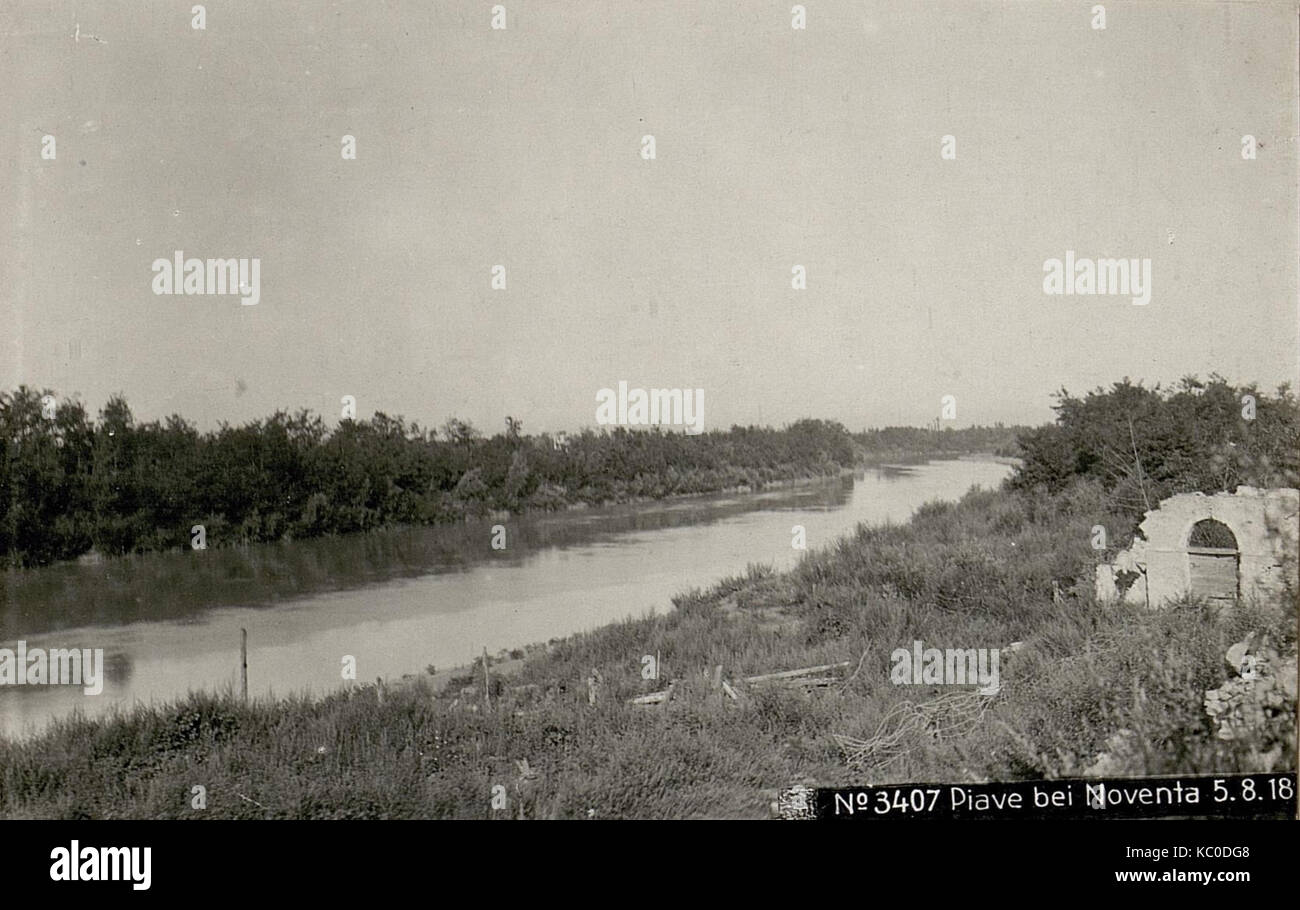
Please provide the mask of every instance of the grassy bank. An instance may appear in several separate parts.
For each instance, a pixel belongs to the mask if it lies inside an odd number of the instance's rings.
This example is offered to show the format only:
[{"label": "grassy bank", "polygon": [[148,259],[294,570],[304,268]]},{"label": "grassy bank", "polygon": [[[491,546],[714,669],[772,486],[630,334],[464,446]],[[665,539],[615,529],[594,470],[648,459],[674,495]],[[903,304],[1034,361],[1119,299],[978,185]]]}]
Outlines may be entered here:
[{"label": "grassy bank", "polygon": [[[423,678],[382,692],[370,685],[322,699],[242,703],[209,694],[107,720],[67,719],[32,741],[0,744],[0,814],[10,817],[328,818],[345,817],[764,817],[774,790],[800,782],[828,785],[872,782],[1005,780],[1078,775],[1104,751],[1114,751],[1113,772],[1126,775],[1259,771],[1259,752],[1280,744],[1284,766],[1295,767],[1293,704],[1264,743],[1217,740],[1201,699],[1230,676],[1223,653],[1249,631],[1265,629],[1284,654],[1295,651],[1294,604],[1246,605],[1221,616],[1193,601],[1159,611],[1095,604],[1087,581],[1099,554],[1090,547],[1092,525],[1118,523],[1099,487],[1081,482],[1060,493],[976,491],[959,503],[926,506],[906,525],[860,530],[781,575],[763,568],[675,598],[676,610],[532,648],[507,679],[497,671],[484,700],[482,669],[440,687]],[[894,748],[851,768],[834,734],[869,741],[905,701],[921,704],[953,687],[893,685],[890,652],[920,639],[929,647],[998,648],[1024,643],[1001,663],[1001,690],[959,735],[935,737],[922,730],[900,733]],[[807,692],[743,685],[744,676],[843,661],[855,669],[846,684]],[[626,701],[673,682],[674,698],[666,707],[632,707]],[[719,664],[741,698],[725,699],[700,673]],[[660,656],[660,680],[641,679],[644,655]],[[491,809],[496,786],[505,788],[506,810]],[[1121,730],[1132,731],[1132,748],[1113,748]],[[195,786],[205,787],[206,809],[193,809]],[[596,705],[589,704],[587,678],[598,674]]]}]

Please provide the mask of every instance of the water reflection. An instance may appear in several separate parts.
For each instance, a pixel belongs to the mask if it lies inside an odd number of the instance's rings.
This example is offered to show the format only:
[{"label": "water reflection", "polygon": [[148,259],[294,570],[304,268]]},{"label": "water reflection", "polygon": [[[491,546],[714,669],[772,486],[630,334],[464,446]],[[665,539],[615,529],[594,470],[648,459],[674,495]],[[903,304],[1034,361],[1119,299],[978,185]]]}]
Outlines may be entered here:
[{"label": "water reflection", "polygon": [[[0,597],[0,641],[70,628],[117,625],[156,620],[185,621],[220,606],[263,606],[294,598],[382,583],[395,579],[468,570],[483,563],[522,566],[537,550],[599,545],[632,532],[648,532],[689,525],[710,526],[748,512],[784,510],[826,511],[844,507],[853,492],[853,478],[848,476],[816,484],[746,495],[701,497],[671,502],[617,506],[469,522],[448,526],[385,529],[364,534],[186,552],[140,554],[95,565],[70,563],[34,570],[4,573]],[[493,525],[506,526],[507,549],[490,549]],[[891,469],[881,468],[880,476],[894,476]]]}]

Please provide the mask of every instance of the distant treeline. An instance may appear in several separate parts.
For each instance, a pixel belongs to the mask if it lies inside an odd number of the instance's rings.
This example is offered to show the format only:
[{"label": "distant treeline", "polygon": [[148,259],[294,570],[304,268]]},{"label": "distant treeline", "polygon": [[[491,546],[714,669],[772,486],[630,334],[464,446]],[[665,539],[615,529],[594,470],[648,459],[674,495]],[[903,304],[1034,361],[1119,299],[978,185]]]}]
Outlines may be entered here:
[{"label": "distant treeline", "polygon": [[1079,398],[1063,389],[1056,394],[1056,423],[1022,433],[1019,442],[1023,462],[1013,478],[1012,488],[1057,493],[1081,483],[1097,485],[1103,491],[1112,511],[1130,519],[1135,527],[1144,512],[1174,493],[1233,491],[1239,484],[1260,487],[1296,487],[1300,482],[1300,404],[1286,384],[1271,395],[1252,385],[1236,387],[1214,373],[1205,381],[1187,376],[1171,388],[1145,388],[1126,379],[1105,390],[1099,388]]},{"label": "distant treeline", "polygon": [[1014,433],[1008,430],[878,430],[854,436],[836,422],[806,419],[782,429],[739,427],[692,436],[658,431],[588,430],[563,439],[523,435],[521,421],[508,418],[506,432],[486,438],[467,422],[453,418],[434,431],[379,413],[368,421],[344,420],[332,430],[315,414],[278,412],[265,419],[202,433],[180,416],[137,424],[122,397],[113,397],[92,421],[80,401],[55,402],[52,393],[21,387],[14,393],[0,393],[0,565],[35,566],[96,551],[110,555],[190,546],[192,526],[202,525],[207,546],[360,531],[388,525],[452,522],[501,510],[558,509],[577,502],[593,504],[706,492],[837,473],[878,453],[906,450],[926,455],[1012,446]]},{"label": "distant treeline", "polygon": [[990,427],[981,426],[958,429],[946,427],[941,430],[913,427],[886,427],[853,434],[855,442],[870,456],[891,453],[919,453],[935,455],[975,453],[987,453],[1014,458],[1020,454],[1017,439],[1019,435],[1029,430],[1028,426],[1006,426],[1000,422]]}]

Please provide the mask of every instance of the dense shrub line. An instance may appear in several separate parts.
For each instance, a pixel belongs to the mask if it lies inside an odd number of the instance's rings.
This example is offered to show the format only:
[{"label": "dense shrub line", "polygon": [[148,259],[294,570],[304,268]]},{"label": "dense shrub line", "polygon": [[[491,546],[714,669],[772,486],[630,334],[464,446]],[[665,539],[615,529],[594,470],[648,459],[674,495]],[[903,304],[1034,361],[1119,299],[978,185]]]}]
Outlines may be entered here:
[{"label": "dense shrub line", "polygon": [[577,503],[595,504],[708,492],[802,477],[838,474],[868,452],[889,452],[901,446],[942,454],[1013,445],[1014,427],[954,431],[876,430],[854,437],[838,422],[804,419],[784,428],[738,427],[696,435],[617,428],[577,433],[558,446],[550,435],[523,435],[521,423],[512,417],[505,432],[486,439],[469,423],[452,417],[437,431],[377,412],[368,422],[345,419],[331,429],[318,414],[281,412],[247,424],[202,433],[180,416],[137,423],[123,398],[114,396],[93,421],[80,401],[59,402],[50,416],[41,399],[53,393],[21,387],[14,393],[0,393],[0,565],[32,566],[75,557],[93,548],[107,556],[188,546],[193,525],[203,525],[208,546],[361,531],[389,525],[443,523],[503,510],[554,509]]},{"label": "dense shrub line", "polygon": [[1018,489],[1060,492],[1082,479],[1098,483],[1106,490],[1110,503],[1132,528],[1161,500],[1176,493],[1233,491],[1237,486],[1294,487],[1300,484],[1300,405],[1286,384],[1271,395],[1252,385],[1237,386],[1214,374],[1206,381],[1187,376],[1171,388],[1146,388],[1125,378],[1107,390],[1099,388],[1081,397],[1062,390],[1056,394],[1056,423],[1022,433],[1018,439],[1023,459],[1012,484]]}]

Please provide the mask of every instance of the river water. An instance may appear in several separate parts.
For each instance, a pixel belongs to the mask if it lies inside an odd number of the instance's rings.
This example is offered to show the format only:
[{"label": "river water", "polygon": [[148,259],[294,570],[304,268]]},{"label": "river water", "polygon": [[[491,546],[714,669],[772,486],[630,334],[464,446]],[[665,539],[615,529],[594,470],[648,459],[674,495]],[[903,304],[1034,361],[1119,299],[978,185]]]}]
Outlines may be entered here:
[{"label": "river water", "polygon": [[866,523],[903,522],[925,501],[958,498],[974,485],[994,487],[1012,470],[991,461],[949,460],[870,469],[858,476],[755,494],[705,497],[506,519],[504,550],[494,550],[491,522],[182,553],[150,554],[93,565],[64,565],[8,575],[0,602],[0,647],[103,649],[103,692],[90,696],[74,685],[0,685],[0,736],[17,737],[37,731],[52,719],[79,710],[89,715],[238,684],[240,628],[248,630],[249,695],[327,692],[342,685],[343,658],[354,658],[359,682],[469,663],[476,655],[585,631],[622,619],[670,610],[673,595],[743,573],[751,562],[789,569],[802,554],[791,546],[793,525],[803,525],[810,551]]}]

